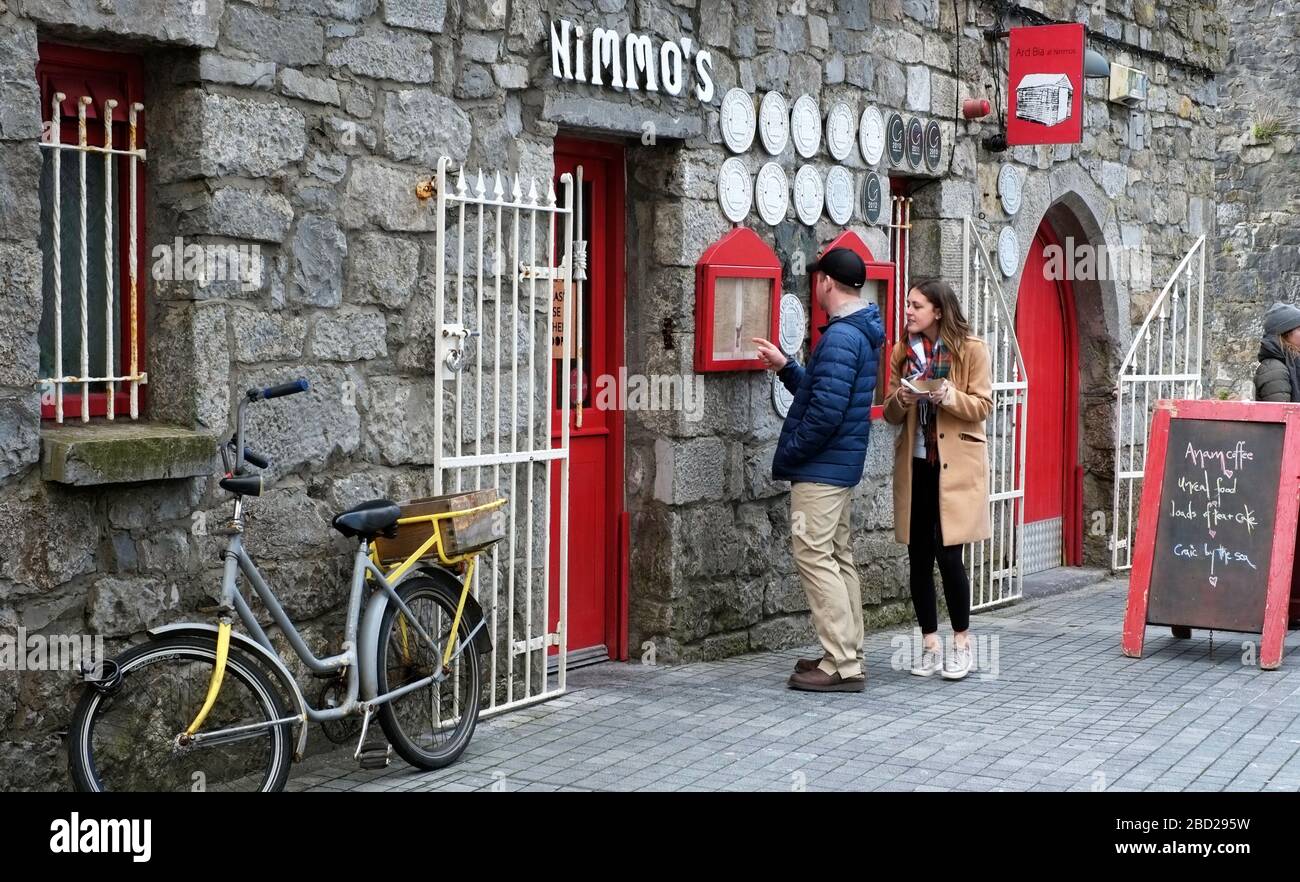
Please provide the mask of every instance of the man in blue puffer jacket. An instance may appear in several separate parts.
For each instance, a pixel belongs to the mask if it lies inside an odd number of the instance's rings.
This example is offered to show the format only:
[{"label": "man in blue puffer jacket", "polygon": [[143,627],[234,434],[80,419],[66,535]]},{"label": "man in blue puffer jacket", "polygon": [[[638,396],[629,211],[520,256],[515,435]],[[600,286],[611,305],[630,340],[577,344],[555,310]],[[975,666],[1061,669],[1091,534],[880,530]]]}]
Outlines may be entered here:
[{"label": "man in blue puffer jacket", "polygon": [[809,603],[813,624],[825,652],[820,659],[800,659],[788,684],[792,689],[860,692],[866,687],[862,665],[863,623],[860,582],[853,559],[850,532],[851,493],[862,477],[869,436],[872,405],[884,335],[877,305],[863,302],[860,293],[866,277],[863,259],[846,248],[828,250],[809,271],[819,273],[815,296],[830,318],[806,368],[787,358],[770,341],[755,339],[759,352],[793,396],[773,460],[773,478],[791,482],[791,518],[793,553]]}]

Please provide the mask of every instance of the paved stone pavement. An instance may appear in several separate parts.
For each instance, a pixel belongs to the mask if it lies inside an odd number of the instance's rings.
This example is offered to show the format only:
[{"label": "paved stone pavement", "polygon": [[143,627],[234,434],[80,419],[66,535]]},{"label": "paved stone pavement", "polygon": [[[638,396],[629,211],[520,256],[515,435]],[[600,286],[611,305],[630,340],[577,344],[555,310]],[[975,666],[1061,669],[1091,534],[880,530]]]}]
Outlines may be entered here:
[{"label": "paved stone pavement", "polygon": [[890,665],[899,646],[908,647],[914,633],[903,627],[867,634],[867,690],[859,694],[808,694],[784,688],[795,659],[810,650],[755,653],[722,661],[670,667],[609,663],[571,673],[566,696],[482,721],[459,763],[433,773],[416,772],[396,758],[387,770],[361,771],[352,763],[350,749],[310,759],[296,770],[289,787],[299,790],[874,790],[1299,790],[1300,786],[1300,632],[1291,632],[1282,668],[1268,673],[1242,661],[1252,635],[1194,632],[1192,640],[1175,641],[1164,628],[1149,628],[1144,659],[1125,659],[1119,648],[1127,581],[1115,580],[977,615],[972,626],[984,671],[958,683],[914,677]]}]

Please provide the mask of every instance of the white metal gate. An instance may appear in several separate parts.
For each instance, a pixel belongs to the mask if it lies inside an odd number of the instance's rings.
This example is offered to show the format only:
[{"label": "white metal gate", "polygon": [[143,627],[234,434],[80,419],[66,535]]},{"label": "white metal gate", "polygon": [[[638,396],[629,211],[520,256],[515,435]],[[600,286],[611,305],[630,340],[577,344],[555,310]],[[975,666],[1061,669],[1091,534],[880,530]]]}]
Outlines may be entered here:
[{"label": "white metal gate", "polygon": [[[448,183],[449,158],[439,160],[436,182],[436,298],[435,493],[495,487],[509,498],[507,536],[477,566],[474,593],[483,607],[492,639],[487,714],[557,696],[565,691],[567,636],[570,383],[563,383],[558,410],[564,417],[558,446],[551,446],[555,396],[552,354],[554,283],[561,284],[565,304],[573,292],[574,182],[569,174],[561,177],[562,202],[549,179],[539,197],[539,182],[513,176],[507,192],[502,173],[468,179],[462,166],[453,187]],[[550,630],[552,471],[559,482],[558,626]],[[569,377],[573,334],[564,333],[560,377]],[[558,646],[558,665],[548,674],[548,653]]]},{"label": "white metal gate", "polygon": [[1117,390],[1114,498],[1112,516],[1112,566],[1115,571],[1132,568],[1132,546],[1145,463],[1147,439],[1155,406],[1160,399],[1179,398],[1198,399],[1202,393],[1203,315],[1206,254],[1206,238],[1202,235],[1182,259],[1159,295],[1132,342],[1119,371]]},{"label": "white metal gate", "polygon": [[964,557],[971,584],[972,610],[988,608],[1020,598],[1023,592],[1022,544],[1024,528],[1025,433],[1028,384],[1014,323],[997,276],[970,216],[963,223],[963,273],[961,293],[962,306],[975,333],[985,339],[991,360],[993,409],[985,424],[989,459],[989,502],[992,531],[990,539],[965,546]]}]

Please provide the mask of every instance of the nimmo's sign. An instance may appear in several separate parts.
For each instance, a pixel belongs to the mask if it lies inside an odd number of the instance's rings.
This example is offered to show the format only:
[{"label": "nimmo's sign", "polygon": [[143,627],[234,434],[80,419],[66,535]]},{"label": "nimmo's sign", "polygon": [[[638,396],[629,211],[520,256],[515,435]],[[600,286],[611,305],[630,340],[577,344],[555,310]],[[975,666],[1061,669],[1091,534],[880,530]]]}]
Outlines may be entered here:
[{"label": "nimmo's sign", "polygon": [[656,48],[651,37],[628,32],[624,37],[611,28],[595,27],[588,38],[583,26],[561,19],[551,21],[550,38],[553,76],[559,79],[629,91],[663,92],[675,97],[681,96],[688,90],[688,78],[694,81],[693,95],[701,102],[709,103],[714,95],[711,52],[707,49],[694,49],[691,38],[683,37],[677,41],[665,40]]},{"label": "nimmo's sign", "polygon": [[1083,72],[1085,48],[1085,32],[1083,24],[1061,24],[1034,27],[1014,28],[1010,30],[1010,55],[1008,79],[1009,103],[1007,141],[1010,145],[1076,143],[1082,140],[1083,106]]}]

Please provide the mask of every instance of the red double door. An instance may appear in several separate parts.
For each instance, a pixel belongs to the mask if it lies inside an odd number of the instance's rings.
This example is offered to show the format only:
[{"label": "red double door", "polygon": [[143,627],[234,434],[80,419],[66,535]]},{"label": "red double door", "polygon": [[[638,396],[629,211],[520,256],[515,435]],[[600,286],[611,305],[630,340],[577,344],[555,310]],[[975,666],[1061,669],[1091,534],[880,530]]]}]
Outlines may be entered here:
[{"label": "red double door", "polygon": [[[1017,299],[1016,331],[1029,382],[1028,417],[1025,471],[1025,519],[1027,536],[1036,536],[1035,542],[1051,539],[1051,566],[1082,563],[1082,475],[1078,452],[1078,349],[1075,307],[1071,281],[1056,269],[1065,266],[1062,260],[1052,262],[1049,247],[1061,245],[1047,220],[1042,221],[1026,257]],[[1060,522],[1060,554],[1055,555],[1055,523]]]},{"label": "red double door", "polygon": [[[623,481],[624,420],[622,410],[596,407],[598,394],[607,382],[619,382],[623,355],[625,177],[622,145],[557,137],[555,144],[556,194],[565,193],[559,177],[570,173],[576,182],[582,168],[582,190],[575,193],[580,222],[575,225],[574,239],[586,241],[587,279],[581,286],[581,318],[568,377],[561,377],[562,361],[554,358],[553,447],[562,444],[564,384],[568,385],[572,404],[569,415],[570,453],[568,532],[568,656],[570,664],[627,658],[627,517],[624,510]],[[559,465],[552,470],[551,565],[551,631],[557,627],[559,612],[559,569],[562,525]]]}]

